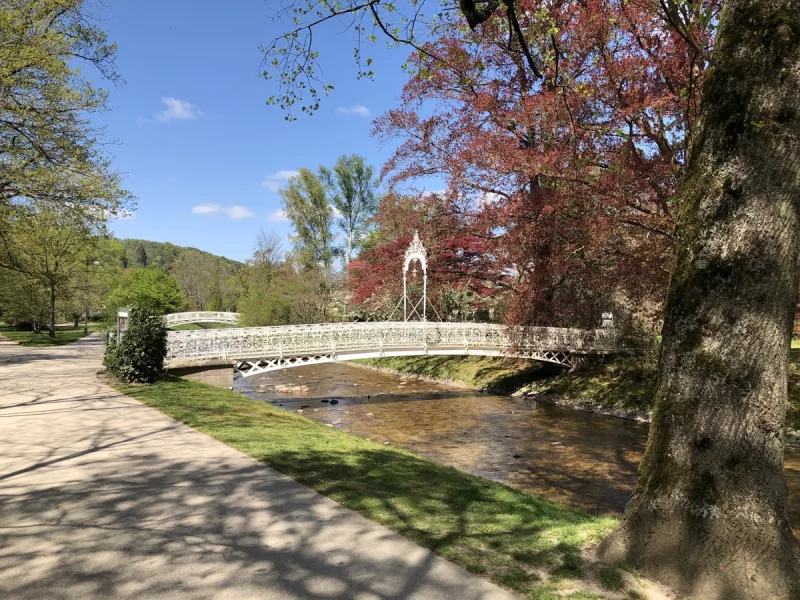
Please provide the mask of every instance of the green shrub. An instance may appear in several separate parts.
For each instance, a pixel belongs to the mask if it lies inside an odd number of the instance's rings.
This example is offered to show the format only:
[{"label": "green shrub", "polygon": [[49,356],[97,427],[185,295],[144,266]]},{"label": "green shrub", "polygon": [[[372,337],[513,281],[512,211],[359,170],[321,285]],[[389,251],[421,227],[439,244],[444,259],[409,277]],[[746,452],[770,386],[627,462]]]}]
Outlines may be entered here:
[{"label": "green shrub", "polygon": [[156,382],[163,371],[167,345],[167,328],[160,312],[147,308],[138,308],[131,311],[129,325],[121,342],[117,344],[115,340],[109,340],[104,359],[104,364],[107,370],[120,381],[134,383],[151,383]]}]

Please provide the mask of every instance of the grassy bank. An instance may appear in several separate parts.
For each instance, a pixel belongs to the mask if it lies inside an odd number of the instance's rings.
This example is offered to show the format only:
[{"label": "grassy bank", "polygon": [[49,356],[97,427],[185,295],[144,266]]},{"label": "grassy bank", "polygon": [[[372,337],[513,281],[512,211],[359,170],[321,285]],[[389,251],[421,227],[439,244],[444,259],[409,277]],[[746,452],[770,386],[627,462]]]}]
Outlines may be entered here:
[{"label": "grassy bank", "polygon": [[648,360],[638,356],[622,356],[614,358],[597,359],[588,363],[579,370],[563,373],[532,386],[533,391],[556,396],[559,404],[592,409],[615,414],[623,414],[633,416],[648,417],[653,404],[657,375],[657,362],[652,359]]},{"label": "grassy bank", "polygon": [[582,559],[582,552],[595,544],[616,524],[613,518],[588,515],[427,460],[402,449],[371,442],[229,391],[179,379],[169,379],[150,386],[117,385],[119,390],[251,456],[369,518],[388,527],[445,558],[529,598],[553,600],[557,598],[620,598],[628,596],[604,590],[601,584],[609,579],[607,571],[597,572]]},{"label": "grassy bank", "polygon": [[[657,360],[638,356],[622,356],[591,361],[576,371],[541,370],[535,362],[491,357],[461,357],[422,356],[356,361],[371,366],[443,381],[454,381],[472,387],[502,393],[510,393],[523,386],[563,405],[623,416],[647,418],[652,407],[657,377]],[[793,340],[790,357],[789,372],[789,403],[787,407],[787,426],[794,431],[800,430],[800,340]]]},{"label": "grassy bank", "polygon": [[370,359],[355,361],[354,362],[374,368],[385,369],[441,381],[452,382],[478,389],[484,389],[499,393],[510,393],[529,381],[541,371],[541,364],[534,361],[517,359],[474,356],[463,357],[459,356],[420,356]]},{"label": "grassy bank", "polygon": [[[557,396],[560,404],[569,404],[578,407],[588,407],[615,413],[623,413],[630,415],[646,416],[652,408],[657,380],[657,361],[627,356],[589,364],[584,370],[564,374],[538,383],[534,388],[540,392]],[[790,356],[789,371],[789,393],[786,424],[789,429],[800,430],[800,343],[794,341]]]},{"label": "grassy bank", "polygon": [[[21,330],[9,325],[0,324],[0,335],[8,339],[16,342],[24,346],[36,347],[49,346],[57,346],[73,342],[84,337],[84,329],[82,325],[77,328],[72,327],[58,326],[56,329],[56,334],[55,338],[49,337],[47,329],[43,329],[39,334],[29,330]],[[99,330],[103,325],[96,323],[90,323],[88,329],[89,333]]]}]

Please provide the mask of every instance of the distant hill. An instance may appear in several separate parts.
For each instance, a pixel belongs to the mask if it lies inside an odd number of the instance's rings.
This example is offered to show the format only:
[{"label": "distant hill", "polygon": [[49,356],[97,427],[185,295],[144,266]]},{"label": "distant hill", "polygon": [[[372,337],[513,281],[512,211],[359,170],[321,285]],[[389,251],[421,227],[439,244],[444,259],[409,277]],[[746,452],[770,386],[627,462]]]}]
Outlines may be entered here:
[{"label": "distant hill", "polygon": [[213,259],[221,265],[224,271],[235,273],[241,267],[243,263],[224,257],[212,254],[195,248],[178,246],[174,244],[135,239],[122,239],[121,241],[125,248],[127,261],[129,266],[142,266],[140,258],[141,252],[140,248],[143,248],[147,258],[147,265],[154,264],[161,266],[165,271],[170,272],[173,263],[184,250],[193,250]]}]

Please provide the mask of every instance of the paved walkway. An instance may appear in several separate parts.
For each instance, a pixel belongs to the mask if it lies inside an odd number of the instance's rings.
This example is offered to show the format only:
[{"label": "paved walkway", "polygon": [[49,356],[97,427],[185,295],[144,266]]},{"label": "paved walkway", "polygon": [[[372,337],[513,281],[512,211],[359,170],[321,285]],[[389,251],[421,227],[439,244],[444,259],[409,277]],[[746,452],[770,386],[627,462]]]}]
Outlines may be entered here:
[{"label": "paved walkway", "polygon": [[99,599],[103,598],[280,599],[513,599],[511,595],[242,454],[109,388],[95,377],[103,350],[98,338],[92,338],[59,348],[31,349],[0,340],[0,599]]}]

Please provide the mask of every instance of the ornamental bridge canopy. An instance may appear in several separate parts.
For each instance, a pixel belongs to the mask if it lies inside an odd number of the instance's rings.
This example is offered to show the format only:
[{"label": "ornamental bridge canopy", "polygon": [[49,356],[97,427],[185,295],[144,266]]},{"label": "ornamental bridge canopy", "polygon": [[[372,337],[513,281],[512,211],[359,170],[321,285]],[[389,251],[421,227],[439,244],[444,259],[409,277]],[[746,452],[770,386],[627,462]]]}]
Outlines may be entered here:
[{"label": "ornamental bridge canopy", "polygon": [[398,322],[365,322],[181,331],[168,332],[167,369],[197,365],[230,364],[244,377],[279,369],[321,363],[380,357],[430,355],[460,355],[501,356],[527,358],[567,367],[571,366],[576,356],[613,353],[621,350],[613,329],[586,330],[543,327],[508,327],[496,324],[411,321]]}]

